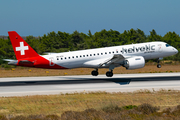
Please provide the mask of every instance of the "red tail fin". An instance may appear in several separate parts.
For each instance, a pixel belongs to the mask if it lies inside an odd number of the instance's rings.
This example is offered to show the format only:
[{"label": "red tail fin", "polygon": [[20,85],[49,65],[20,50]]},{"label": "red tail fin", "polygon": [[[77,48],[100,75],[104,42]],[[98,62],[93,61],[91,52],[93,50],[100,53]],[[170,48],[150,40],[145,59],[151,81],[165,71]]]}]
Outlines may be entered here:
[{"label": "red tail fin", "polygon": [[17,60],[27,58],[39,56],[33,49],[29,46],[17,32],[13,31],[9,31],[8,33],[13,47]]}]

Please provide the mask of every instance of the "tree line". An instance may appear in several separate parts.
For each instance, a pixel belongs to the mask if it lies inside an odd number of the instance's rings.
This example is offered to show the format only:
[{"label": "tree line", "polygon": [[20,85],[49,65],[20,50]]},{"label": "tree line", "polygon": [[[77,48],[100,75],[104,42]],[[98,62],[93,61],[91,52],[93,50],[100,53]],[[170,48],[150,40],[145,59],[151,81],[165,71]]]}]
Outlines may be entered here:
[{"label": "tree line", "polygon": [[[108,31],[104,29],[99,32],[92,34],[90,30],[89,30],[87,34],[81,32],[75,31],[72,34],[64,32],[58,31],[57,33],[53,31],[47,34],[45,34],[41,37],[28,36],[26,37],[26,41],[38,54],[42,54],[46,52],[64,52],[71,51],[88,49],[95,48],[105,47],[122,45],[135,43],[139,43],[155,41],[163,41],[173,46],[179,50],[180,52],[180,36],[174,32],[169,32],[164,35],[165,36],[158,35],[154,29],[150,31],[150,35],[145,35],[143,31],[139,29],[133,30],[135,29],[125,30],[122,34],[118,31],[110,29]],[[16,59],[15,56],[9,37],[7,38],[9,39],[0,38],[0,64],[2,64],[4,59],[8,58],[9,59]],[[177,54],[166,58],[164,59],[167,59],[176,61],[180,61],[180,53]]]}]

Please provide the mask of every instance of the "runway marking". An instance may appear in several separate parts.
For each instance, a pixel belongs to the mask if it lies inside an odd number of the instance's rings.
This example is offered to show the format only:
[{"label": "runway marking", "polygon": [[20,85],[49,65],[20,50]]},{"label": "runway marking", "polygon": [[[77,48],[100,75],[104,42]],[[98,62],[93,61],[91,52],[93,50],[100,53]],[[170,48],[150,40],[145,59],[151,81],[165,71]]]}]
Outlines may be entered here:
[{"label": "runway marking", "polygon": [[89,91],[96,91],[117,92],[130,92],[141,89],[148,89],[152,90],[153,88],[156,89],[173,89],[180,90],[180,74],[178,73],[169,73],[171,74],[165,73],[167,74],[161,73],[163,74],[127,74],[123,75],[123,74],[116,75],[112,78],[108,78],[104,76],[94,77],[88,75],[88,76],[61,76],[39,77],[33,77],[11,78],[0,78],[0,96],[13,96],[32,95],[36,95],[55,94],[66,93],[83,92],[84,90],[88,92]]}]

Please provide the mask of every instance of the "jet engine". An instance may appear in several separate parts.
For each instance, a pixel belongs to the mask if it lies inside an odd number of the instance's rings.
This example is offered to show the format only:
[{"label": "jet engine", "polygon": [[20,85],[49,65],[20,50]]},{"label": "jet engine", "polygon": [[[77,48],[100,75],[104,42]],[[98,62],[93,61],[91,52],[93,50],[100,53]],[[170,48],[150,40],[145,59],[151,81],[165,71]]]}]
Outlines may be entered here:
[{"label": "jet engine", "polygon": [[144,57],[140,56],[135,56],[137,57],[133,57],[125,59],[124,64],[123,66],[126,67],[127,71],[128,70],[134,69],[143,68],[145,64],[145,61]]}]

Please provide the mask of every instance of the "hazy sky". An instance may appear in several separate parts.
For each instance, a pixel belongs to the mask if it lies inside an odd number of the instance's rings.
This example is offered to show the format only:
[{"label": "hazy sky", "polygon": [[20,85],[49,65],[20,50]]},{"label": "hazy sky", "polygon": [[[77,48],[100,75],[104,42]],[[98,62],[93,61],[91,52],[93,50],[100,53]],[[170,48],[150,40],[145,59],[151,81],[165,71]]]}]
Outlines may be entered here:
[{"label": "hazy sky", "polygon": [[158,34],[163,35],[170,31],[174,31],[178,34],[180,34],[180,0],[0,0],[0,35],[8,35],[7,31],[16,31],[22,36],[27,36],[31,35],[36,36],[42,36],[50,32],[55,31],[55,32],[60,31],[70,33],[72,33],[76,30],[83,33],[87,34],[89,29],[93,33],[94,33],[103,29],[110,30],[108,29],[118,30],[121,34],[125,30],[136,29],[138,28],[144,31],[147,36],[150,30],[155,29]]}]

